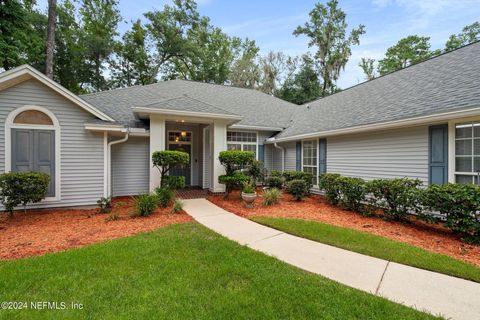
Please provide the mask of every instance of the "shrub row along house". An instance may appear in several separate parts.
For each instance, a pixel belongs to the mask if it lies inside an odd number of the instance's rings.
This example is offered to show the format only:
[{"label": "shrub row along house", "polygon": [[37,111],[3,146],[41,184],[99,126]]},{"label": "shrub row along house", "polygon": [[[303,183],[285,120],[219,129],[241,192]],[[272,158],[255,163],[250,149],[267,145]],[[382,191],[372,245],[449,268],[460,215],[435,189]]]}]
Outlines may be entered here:
[{"label": "shrub row along house", "polygon": [[48,198],[36,206],[69,206],[94,204],[102,196],[134,195],[152,190],[159,185],[159,171],[152,166],[151,153],[160,150],[181,150],[190,154],[190,164],[184,168],[171,170],[170,174],[186,176],[186,185],[199,186],[214,192],[223,192],[225,186],[218,182],[218,177],[225,172],[217,157],[222,150],[252,150],[268,170],[312,172],[314,176],[327,172],[368,179],[401,177],[418,178],[426,184],[454,182],[461,183],[477,183],[477,173],[480,169],[480,44],[478,42],[301,106],[297,106],[254,90],[180,80],[175,80],[78,96],[70,92],[31,67],[22,66],[0,74],[0,121],[4,127],[0,132],[0,171],[40,171],[48,173],[51,178]]}]

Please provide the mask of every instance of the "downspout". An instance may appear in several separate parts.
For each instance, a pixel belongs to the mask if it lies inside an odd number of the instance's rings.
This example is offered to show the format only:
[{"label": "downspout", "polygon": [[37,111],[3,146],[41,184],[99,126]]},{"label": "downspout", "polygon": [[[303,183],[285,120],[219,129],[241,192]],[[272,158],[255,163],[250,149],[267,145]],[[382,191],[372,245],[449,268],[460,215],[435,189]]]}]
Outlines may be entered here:
[{"label": "downspout", "polygon": [[281,166],[282,170],[280,171],[284,172],[285,170],[285,148],[280,146],[275,142],[274,145],[274,147],[282,151],[282,168]]},{"label": "downspout", "polygon": [[122,139],[112,141],[108,143],[107,148],[107,173],[108,177],[107,182],[108,180],[107,187],[107,197],[110,197],[112,194],[111,185],[112,187],[111,166],[111,146],[117,144],[123,143],[127,141],[129,137],[130,130],[127,127],[125,135]]}]

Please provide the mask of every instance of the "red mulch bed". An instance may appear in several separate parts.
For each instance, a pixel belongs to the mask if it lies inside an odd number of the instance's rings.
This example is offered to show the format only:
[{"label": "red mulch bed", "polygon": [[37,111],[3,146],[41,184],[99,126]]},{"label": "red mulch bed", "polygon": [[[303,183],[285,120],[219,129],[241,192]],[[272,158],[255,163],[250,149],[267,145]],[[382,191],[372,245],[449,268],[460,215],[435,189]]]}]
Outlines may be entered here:
[{"label": "red mulch bed", "polygon": [[262,206],[261,190],[253,208],[249,209],[244,207],[238,192],[232,193],[228,199],[224,199],[222,195],[210,195],[208,200],[229,211],[245,217],[263,216],[289,218],[297,218],[318,221],[338,226],[345,227],[366,232],[410,244],[430,251],[447,255],[480,266],[480,246],[475,246],[464,243],[460,238],[441,226],[435,226],[424,223],[413,218],[409,223],[386,221],[378,217],[365,217],[360,214],[338,208],[327,203],[323,197],[314,195],[299,202],[293,200],[291,196],[284,193],[280,203],[272,206]]},{"label": "red mulch bed", "polygon": [[127,236],[142,232],[150,231],[171,224],[187,222],[193,220],[185,213],[172,214],[170,208],[158,209],[149,217],[130,218],[128,214],[133,211],[133,200],[127,197],[113,199],[114,211],[119,213],[121,219],[114,221],[107,221],[108,214],[100,214],[97,209],[52,209],[30,210],[25,213],[17,211],[12,219],[5,214],[0,214],[0,259],[14,259],[42,255],[46,253],[61,251],[103,241]]}]

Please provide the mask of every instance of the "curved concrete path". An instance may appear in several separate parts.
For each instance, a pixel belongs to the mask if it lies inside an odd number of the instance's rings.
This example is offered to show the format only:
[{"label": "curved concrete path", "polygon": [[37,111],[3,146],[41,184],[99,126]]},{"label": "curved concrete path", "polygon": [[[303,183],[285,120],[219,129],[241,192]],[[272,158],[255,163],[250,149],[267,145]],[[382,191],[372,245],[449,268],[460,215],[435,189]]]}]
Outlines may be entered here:
[{"label": "curved concrete path", "polygon": [[480,320],[480,284],[470,281],[399,264],[349,251],[291,235],[259,224],[226,211],[205,199],[184,200],[184,210],[200,223],[225,237],[310,272],[321,275],[346,285],[437,315],[459,320]]}]

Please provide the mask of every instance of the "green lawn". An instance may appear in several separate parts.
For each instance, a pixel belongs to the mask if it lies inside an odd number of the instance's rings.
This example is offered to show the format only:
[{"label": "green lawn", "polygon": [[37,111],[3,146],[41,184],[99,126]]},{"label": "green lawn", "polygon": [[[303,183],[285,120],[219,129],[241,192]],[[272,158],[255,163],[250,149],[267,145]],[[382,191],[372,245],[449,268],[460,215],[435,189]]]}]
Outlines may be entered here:
[{"label": "green lawn", "polygon": [[480,282],[480,268],[473,265],[450,257],[445,255],[434,253],[397,241],[355,230],[335,226],[314,221],[310,221],[299,219],[276,218],[266,217],[256,217],[251,219],[257,222],[288,233],[326,244],[391,261],[446,274],[470,280]]},{"label": "green lawn", "polygon": [[434,319],[431,316],[300,270],[260,253],[232,242],[194,223],[188,223],[171,226],[152,232],[55,254],[21,260],[0,262],[0,301],[61,301],[83,303],[83,310],[24,310],[10,311],[0,310],[0,318],[7,319],[83,318],[90,319],[281,319]]}]

